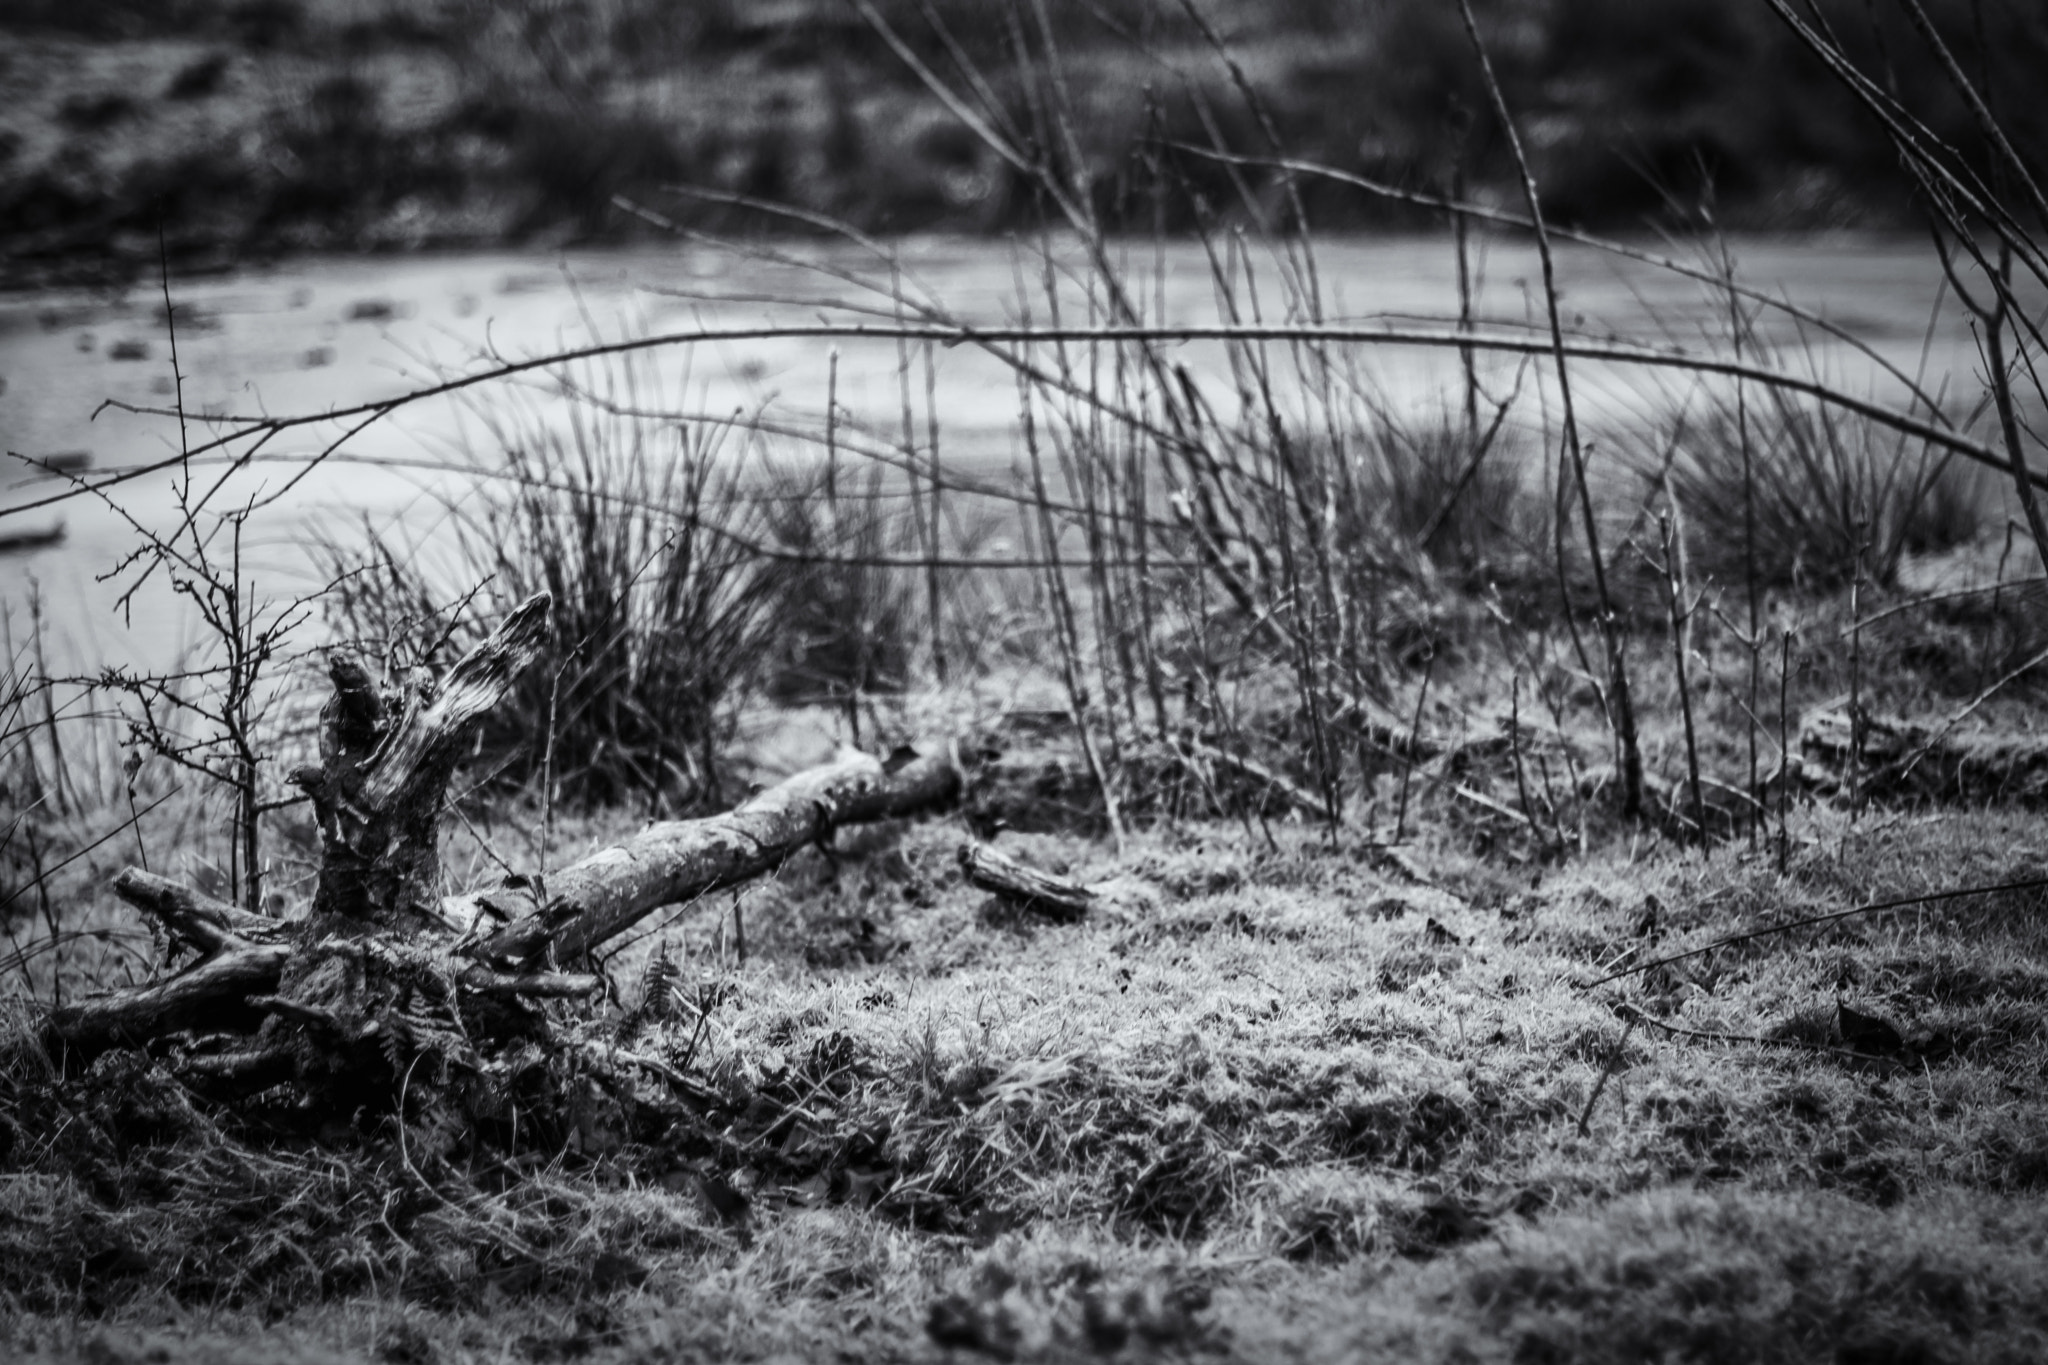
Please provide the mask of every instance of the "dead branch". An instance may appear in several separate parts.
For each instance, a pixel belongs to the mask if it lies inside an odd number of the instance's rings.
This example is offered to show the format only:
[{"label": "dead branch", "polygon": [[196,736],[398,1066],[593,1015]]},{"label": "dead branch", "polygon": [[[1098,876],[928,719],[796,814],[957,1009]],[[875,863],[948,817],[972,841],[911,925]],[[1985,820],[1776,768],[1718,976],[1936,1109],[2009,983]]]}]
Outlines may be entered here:
[{"label": "dead branch", "polygon": [[46,1036],[54,1052],[69,1051],[90,1056],[122,1043],[136,1045],[197,1024],[227,1003],[244,1001],[251,995],[274,989],[291,950],[282,944],[245,947],[213,956],[184,972],[160,982],[85,1000],[53,1010],[46,1023]]},{"label": "dead branch", "polygon": [[703,819],[655,825],[627,841],[549,875],[545,888],[520,877],[496,888],[449,898],[442,906],[442,919],[467,925],[505,924],[469,950],[469,955],[485,963],[514,968],[554,961],[572,964],[662,906],[685,903],[772,870],[794,852],[824,839],[840,826],[908,815],[943,805],[958,796],[963,780],[951,745],[927,754],[901,748],[886,762],[852,751],[830,764],[802,772],[757,795],[731,812]]},{"label": "dead branch", "polygon": [[1254,760],[1189,737],[1178,742],[1188,758],[1226,768],[1251,782],[1264,791],[1277,795],[1289,806],[1328,824],[1338,823],[1338,815],[1325,800]]},{"label": "dead branch", "polygon": [[226,948],[281,941],[283,924],[218,900],[169,879],[132,866],[118,875],[112,889],[124,900],[158,920],[172,935],[205,953],[216,953]]}]

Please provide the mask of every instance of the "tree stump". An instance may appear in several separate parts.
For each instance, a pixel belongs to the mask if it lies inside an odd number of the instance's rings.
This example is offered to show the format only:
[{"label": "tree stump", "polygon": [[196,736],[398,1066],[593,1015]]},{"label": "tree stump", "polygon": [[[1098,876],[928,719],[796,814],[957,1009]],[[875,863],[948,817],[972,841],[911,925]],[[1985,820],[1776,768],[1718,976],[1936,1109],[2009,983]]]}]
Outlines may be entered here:
[{"label": "tree stump", "polygon": [[334,655],[328,669],[336,692],[323,709],[320,742],[322,766],[297,770],[290,780],[311,796],[322,841],[322,863],[313,905],[313,918],[390,931],[412,920],[439,921],[438,823],[450,778],[478,723],[508,695],[517,676],[534,661],[547,638],[550,597],[541,593],[519,605],[492,635],[459,661],[439,687],[418,679],[397,695],[382,695],[361,662],[345,652]]}]

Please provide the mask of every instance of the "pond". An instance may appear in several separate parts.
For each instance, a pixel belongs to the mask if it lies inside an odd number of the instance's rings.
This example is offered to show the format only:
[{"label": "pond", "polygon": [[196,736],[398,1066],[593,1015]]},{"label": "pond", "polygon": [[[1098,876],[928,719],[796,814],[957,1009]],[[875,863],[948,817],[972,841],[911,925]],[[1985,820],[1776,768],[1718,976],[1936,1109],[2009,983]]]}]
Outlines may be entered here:
[{"label": "pond", "polygon": [[[316,414],[397,397],[455,375],[590,344],[651,335],[888,320],[890,269],[853,244],[790,243],[745,253],[702,246],[295,260],[218,277],[171,280],[169,321],[162,286],[0,298],[0,438],[8,450],[95,475],[162,462],[181,448],[179,420],[101,406],[173,409],[182,391],[187,444],[203,446],[221,416]],[[845,442],[902,447],[906,438],[927,459],[934,434],[945,468],[999,481],[1011,477],[1022,446],[1014,373],[972,346],[906,348],[890,338],[737,336],[586,365],[572,377],[634,409],[821,428],[830,391]],[[541,371],[403,407],[352,432],[355,420],[314,423],[283,433],[232,479],[216,506],[262,502],[244,552],[263,591],[286,598],[312,584],[306,544],[356,521],[430,526],[499,439],[565,418],[561,376]],[[73,664],[172,661],[195,637],[161,584],[151,584],[118,616],[123,577],[103,578],[136,543],[136,526],[166,529],[177,508],[174,467],[139,476],[97,498],[52,499],[65,485],[13,459],[0,475],[0,600],[19,640],[31,592],[39,597],[54,649]],[[1977,392],[1972,337],[1923,241],[1861,236],[1736,240],[1728,244],[1744,282],[1826,315],[1897,365],[1964,396]],[[904,290],[973,325],[1104,322],[1074,245],[922,238],[893,244]],[[1711,349],[1727,334],[1728,301],[1690,279],[1585,248],[1562,247],[1557,264],[1567,324],[1578,332]],[[1456,316],[1455,262],[1446,236],[1321,240],[1314,255],[1327,320],[1402,325]],[[1133,242],[1116,248],[1143,317],[1185,326],[1220,320],[1213,261],[1198,242]],[[1396,410],[1455,401],[1456,352],[1380,345],[1345,349],[1363,384]],[[1586,364],[1574,373],[1587,426],[1614,433],[1683,399],[1685,375]],[[1780,363],[1896,404],[1901,390],[1866,357],[1777,313],[1757,323]],[[1482,242],[1476,310],[1481,319],[1534,328],[1541,323],[1539,261],[1523,240]],[[1223,347],[1190,341],[1170,351],[1227,418],[1233,389]],[[1258,284],[1237,289],[1241,318],[1287,319],[1281,269],[1252,246]],[[1516,362],[1492,358],[1482,368],[1504,393]],[[218,457],[189,471],[201,488],[224,472]],[[308,474],[307,458],[339,441],[334,457]],[[1642,244],[1696,263],[1694,247]]]}]

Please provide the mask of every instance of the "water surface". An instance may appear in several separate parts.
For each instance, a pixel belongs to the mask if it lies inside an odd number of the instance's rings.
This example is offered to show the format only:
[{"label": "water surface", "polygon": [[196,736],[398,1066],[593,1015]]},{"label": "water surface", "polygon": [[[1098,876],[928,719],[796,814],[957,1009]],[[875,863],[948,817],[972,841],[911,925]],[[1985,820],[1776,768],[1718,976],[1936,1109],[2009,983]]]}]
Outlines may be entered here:
[{"label": "water surface", "polygon": [[[215,434],[213,417],[317,413],[398,396],[493,363],[648,334],[859,320],[887,303],[890,270],[853,246],[799,244],[750,258],[708,248],[635,247],[544,257],[507,252],[385,258],[305,259],[216,278],[171,281],[171,328],[160,287],[0,298],[0,443],[27,456],[88,458],[96,473],[150,464]],[[1018,392],[1010,370],[971,347],[910,349],[884,339],[750,338],[675,347],[573,375],[632,407],[724,418],[736,413],[819,427],[832,388],[848,442],[907,443],[924,452],[935,425],[946,466],[1002,481],[1019,459]],[[565,398],[546,373],[406,407],[343,439],[346,425],[321,423],[282,435],[222,490],[222,499],[265,501],[244,551],[262,590],[281,598],[308,589],[307,541],[355,519],[429,525],[468,485],[443,470],[495,457],[488,413],[518,412],[521,429],[563,419]],[[0,555],[0,601],[19,625],[32,586],[68,659],[168,662],[193,638],[188,614],[157,584],[116,615],[120,579],[100,581],[136,543],[135,524],[165,529],[176,509],[176,471],[151,473],[94,498],[40,506],[63,486],[9,460],[0,501],[0,535],[64,528],[61,542]],[[1921,241],[1849,236],[1731,243],[1742,278],[1844,324],[1891,361],[1955,395],[1977,391],[1974,342]],[[1104,322],[1071,245],[1045,254],[1007,242],[936,239],[901,242],[899,287],[969,324]],[[1726,350],[1729,300],[1690,280],[1584,249],[1564,248],[1558,270],[1567,324],[1580,332]],[[1442,320],[1457,311],[1454,257],[1441,237],[1323,241],[1314,259],[1328,321]],[[1213,260],[1196,243],[1131,243],[1120,260],[1146,319],[1193,325],[1222,319]],[[1438,405],[1455,389],[1454,352],[1359,346],[1345,360],[1391,408]],[[1586,365],[1575,379],[1589,426],[1615,431],[1685,397],[1683,377]],[[1901,397],[1866,356],[1768,311],[1756,324],[1781,363],[1817,371],[1854,392]],[[1538,261],[1525,244],[1494,241],[1482,251],[1480,317],[1530,327],[1538,323]],[[1256,255],[1257,285],[1235,287],[1239,318],[1288,321],[1289,297],[1276,262]],[[1222,346],[1191,341],[1171,352],[1226,414],[1234,387]],[[172,408],[181,385],[187,422],[103,406]],[[1505,392],[1514,361],[1486,361],[1490,383]],[[340,440],[333,458],[309,474],[303,461]],[[203,487],[222,472],[204,461],[190,473]]]}]

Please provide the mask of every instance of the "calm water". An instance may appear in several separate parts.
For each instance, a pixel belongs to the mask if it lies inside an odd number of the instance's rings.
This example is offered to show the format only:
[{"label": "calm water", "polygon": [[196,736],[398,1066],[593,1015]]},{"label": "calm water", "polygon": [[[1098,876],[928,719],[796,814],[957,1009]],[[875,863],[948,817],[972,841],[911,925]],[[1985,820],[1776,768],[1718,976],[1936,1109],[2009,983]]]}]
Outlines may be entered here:
[{"label": "calm water", "polygon": [[[856,319],[834,305],[887,306],[842,274],[885,277],[871,258],[848,249],[795,246],[800,263],[743,259],[705,249],[639,248],[544,258],[513,253],[305,261],[218,278],[173,282],[177,356],[194,445],[211,435],[206,414],[308,414],[404,394],[451,373],[633,335]],[[180,448],[176,420],[99,409],[104,400],[167,408],[175,390],[162,292],[154,285],[117,292],[0,297],[0,446],[30,456],[82,455],[97,473],[159,460]],[[544,374],[504,386],[408,406],[347,439],[337,459],[303,478],[303,459],[342,434],[329,423],[288,433],[226,490],[230,499],[275,498],[253,523],[248,555],[265,590],[287,597],[309,584],[304,543],[323,520],[401,520],[427,536],[442,498],[460,495],[448,465],[490,458],[495,437],[480,413],[512,409],[539,423],[562,420],[565,400]],[[136,541],[129,519],[161,529],[175,508],[172,473],[151,474],[112,490],[118,509],[88,498],[35,507],[62,487],[11,459],[0,472],[0,537],[64,528],[61,542],[0,553],[0,599],[19,631],[31,586],[41,593],[60,653],[73,661],[171,661],[192,632],[168,592],[145,591],[125,621],[112,611],[117,587],[100,579]],[[896,343],[877,340],[755,339],[670,347],[634,363],[579,372],[632,406],[722,416],[740,412],[817,425],[836,356],[842,431],[901,441],[905,395]],[[1955,307],[1942,308],[1938,269],[1919,242],[1847,237],[1733,244],[1744,280],[1826,313],[1906,368],[1949,378],[1949,393],[1975,393],[1975,349]],[[1586,332],[1698,345],[1723,330],[1726,304],[1684,278],[1571,248],[1559,258],[1567,319]],[[1323,243],[1317,258],[1331,320],[1438,320],[1456,312],[1454,262],[1441,238],[1378,238]],[[902,243],[903,270],[956,316],[971,323],[1049,322],[1044,261],[1004,243],[933,240]],[[1017,392],[1008,370],[968,347],[933,352],[930,395],[945,461],[1001,480],[1018,454]],[[1192,243],[1155,251],[1134,246],[1128,263],[1148,316],[1195,324],[1219,317],[1207,257]],[[1453,353],[1379,348],[1354,351],[1361,373],[1397,407],[1439,403],[1453,381]],[[1683,395],[1681,379],[1585,366],[1579,379],[1590,425],[1614,430]],[[1534,322],[1535,256],[1521,245],[1492,244],[1483,260],[1482,318]],[[1766,337],[1855,391],[1892,394],[1867,360],[1766,316]],[[1232,388],[1221,348],[1190,342],[1177,355],[1226,413]],[[927,377],[921,351],[913,354],[908,399],[917,443],[927,441]],[[1270,262],[1262,262],[1257,305],[1268,320],[1284,320],[1284,295]],[[1088,322],[1086,297],[1070,280],[1060,287],[1061,321]],[[1504,388],[1512,362],[1488,362]]]}]

